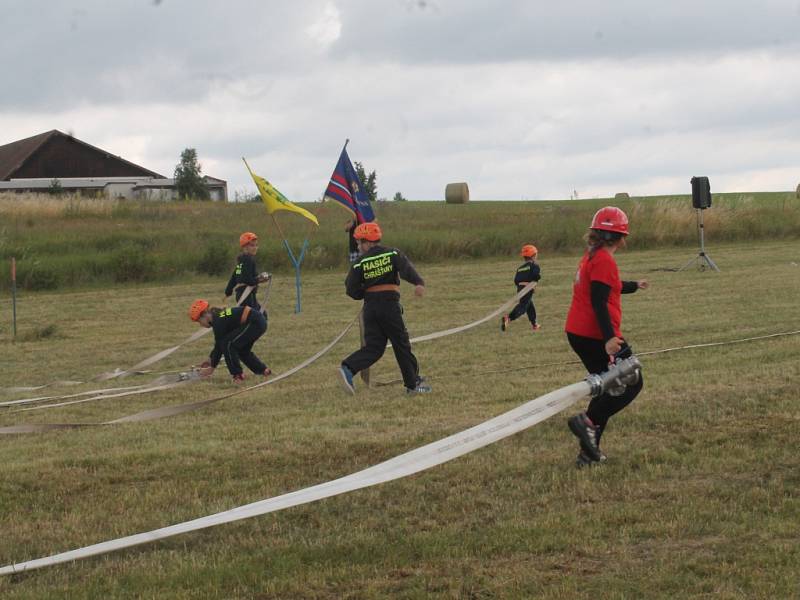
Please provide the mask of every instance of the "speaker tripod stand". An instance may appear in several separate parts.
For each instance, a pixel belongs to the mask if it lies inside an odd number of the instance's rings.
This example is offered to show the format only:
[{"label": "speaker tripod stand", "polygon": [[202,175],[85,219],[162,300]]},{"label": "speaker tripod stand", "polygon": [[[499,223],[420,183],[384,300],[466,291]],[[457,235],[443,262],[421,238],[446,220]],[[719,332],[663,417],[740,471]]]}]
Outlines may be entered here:
[{"label": "speaker tripod stand", "polygon": [[703,209],[697,209],[697,217],[700,246],[699,254],[688,261],[684,266],[678,270],[681,271],[686,269],[693,264],[696,264],[699,270],[704,270],[709,268],[715,271],[719,272],[720,270],[711,258],[705,251],[704,238]]}]

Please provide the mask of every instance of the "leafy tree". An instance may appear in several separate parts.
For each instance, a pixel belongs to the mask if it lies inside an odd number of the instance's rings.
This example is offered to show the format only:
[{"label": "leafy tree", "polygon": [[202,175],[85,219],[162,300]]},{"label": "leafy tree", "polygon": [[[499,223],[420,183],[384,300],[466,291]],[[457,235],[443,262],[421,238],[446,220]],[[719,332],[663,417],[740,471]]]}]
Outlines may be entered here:
[{"label": "leafy tree", "polygon": [[368,176],[361,162],[356,161],[354,164],[358,177],[362,187],[366,192],[370,202],[375,202],[377,199],[377,191],[376,172],[373,170]]},{"label": "leafy tree", "polygon": [[406,201],[408,200],[400,193],[402,192],[397,192],[394,196],[393,200],[397,202],[401,202]]},{"label": "leafy tree", "polygon": [[239,189],[234,191],[234,202],[239,203],[256,203],[261,202],[261,197],[258,191],[254,192],[250,190],[244,189]]},{"label": "leafy tree", "polygon": [[176,189],[178,193],[178,197],[182,199],[195,199],[206,200],[210,199],[210,195],[201,174],[201,166],[198,160],[197,153],[194,148],[186,148],[181,154],[180,163],[175,167],[174,176]]},{"label": "leafy tree", "polygon": [[54,177],[51,181],[47,191],[51,195],[59,195],[63,193],[63,188],[59,179]]}]

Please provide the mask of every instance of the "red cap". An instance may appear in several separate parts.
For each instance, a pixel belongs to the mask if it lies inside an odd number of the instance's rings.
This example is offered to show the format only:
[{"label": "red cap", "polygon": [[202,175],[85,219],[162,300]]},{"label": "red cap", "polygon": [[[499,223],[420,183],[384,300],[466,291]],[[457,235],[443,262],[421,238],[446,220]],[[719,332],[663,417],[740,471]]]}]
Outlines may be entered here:
[{"label": "red cap", "polygon": [[209,308],[209,303],[205,300],[199,299],[194,301],[190,307],[189,311],[189,315],[192,321],[197,321],[205,311]]},{"label": "red cap", "polygon": [[625,235],[629,235],[628,222],[628,218],[624,211],[616,207],[610,206],[598,210],[593,217],[590,229],[600,230],[618,233]]}]

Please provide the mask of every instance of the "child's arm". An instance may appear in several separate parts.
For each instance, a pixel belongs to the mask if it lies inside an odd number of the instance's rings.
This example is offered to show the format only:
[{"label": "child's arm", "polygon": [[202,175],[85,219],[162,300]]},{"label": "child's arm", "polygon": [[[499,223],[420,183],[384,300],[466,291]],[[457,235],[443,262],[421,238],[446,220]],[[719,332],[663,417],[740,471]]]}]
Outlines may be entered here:
[{"label": "child's arm", "polygon": [[233,273],[232,273],[224,292],[226,299],[232,295],[236,283],[236,274],[235,269]]}]

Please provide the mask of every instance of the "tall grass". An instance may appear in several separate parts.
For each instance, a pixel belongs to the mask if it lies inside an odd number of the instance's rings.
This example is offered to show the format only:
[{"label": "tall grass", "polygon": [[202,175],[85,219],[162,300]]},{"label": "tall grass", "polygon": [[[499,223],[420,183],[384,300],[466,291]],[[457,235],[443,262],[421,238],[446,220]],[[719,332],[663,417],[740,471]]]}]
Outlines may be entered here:
[{"label": "tall grass", "polygon": [[[293,269],[276,229],[260,204],[149,202],[7,194],[0,194],[0,290],[9,289],[9,259],[13,256],[18,259],[19,285],[27,289],[48,289],[106,283],[131,279],[120,272],[120,252],[139,265],[135,279],[161,281],[193,273],[219,274],[232,267],[240,232],[253,229],[262,237],[258,265],[269,271],[285,272]],[[443,202],[388,202],[375,205],[377,217],[383,227],[386,244],[402,248],[416,263],[514,255],[523,243],[535,243],[543,255],[574,252],[596,208],[616,202],[610,198],[581,201],[475,202],[463,205],[448,205]],[[713,208],[703,212],[709,242],[800,237],[800,203],[791,192],[715,195]],[[662,196],[616,201],[630,215],[632,232],[628,242],[633,249],[697,244],[697,217],[688,196]],[[307,221],[287,212],[276,216],[297,252],[304,237],[310,233],[310,244],[302,267],[306,270],[343,269],[347,263],[346,233],[342,229],[348,216],[338,205],[305,204],[321,219],[318,231]]]}]

